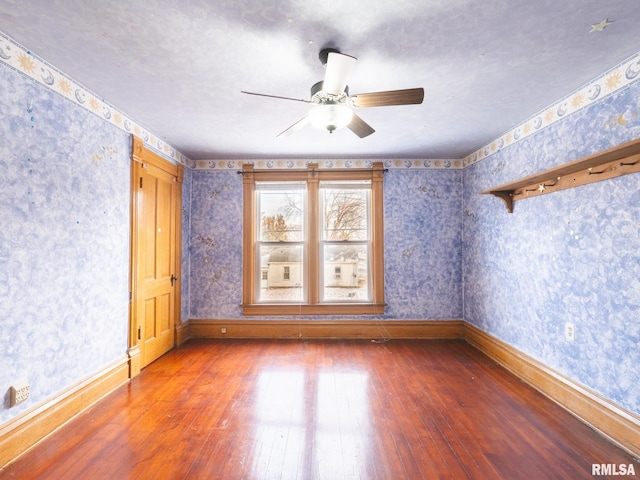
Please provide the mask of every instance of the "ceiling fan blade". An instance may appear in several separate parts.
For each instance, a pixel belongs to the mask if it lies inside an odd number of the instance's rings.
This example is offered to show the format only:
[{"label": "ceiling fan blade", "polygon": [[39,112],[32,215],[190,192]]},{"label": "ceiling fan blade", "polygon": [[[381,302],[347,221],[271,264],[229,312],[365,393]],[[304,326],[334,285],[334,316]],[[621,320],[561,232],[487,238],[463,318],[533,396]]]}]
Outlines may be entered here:
[{"label": "ceiling fan blade", "polygon": [[276,138],[278,137],[285,136],[289,136],[293,134],[301,129],[308,124],[309,120],[309,119],[307,115],[300,120],[289,127],[277,135]]},{"label": "ceiling fan blade", "polygon": [[355,107],[366,107],[389,106],[398,105],[421,104],[424,98],[424,88],[413,88],[409,89],[358,94],[350,97]]},{"label": "ceiling fan blade", "polygon": [[375,130],[368,124],[357,115],[354,112],[351,122],[347,126],[351,131],[361,138],[363,138],[375,132]]},{"label": "ceiling fan blade", "polygon": [[325,75],[323,85],[323,91],[329,94],[335,95],[339,95],[343,93],[346,87],[348,79],[357,61],[358,60],[354,57],[334,52],[329,52],[327,59]]},{"label": "ceiling fan blade", "polygon": [[302,99],[298,99],[287,97],[271,95],[259,93],[245,91],[241,91],[241,93],[258,96],[273,98],[289,100],[302,102],[307,103],[311,103],[311,101],[309,100]]}]

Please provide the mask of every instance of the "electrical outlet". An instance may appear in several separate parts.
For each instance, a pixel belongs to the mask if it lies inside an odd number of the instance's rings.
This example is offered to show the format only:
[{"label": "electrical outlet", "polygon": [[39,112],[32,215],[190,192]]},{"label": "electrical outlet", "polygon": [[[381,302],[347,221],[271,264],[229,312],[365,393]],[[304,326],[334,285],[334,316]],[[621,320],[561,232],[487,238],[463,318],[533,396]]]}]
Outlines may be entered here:
[{"label": "electrical outlet", "polygon": [[567,341],[573,342],[575,338],[575,326],[573,323],[567,322],[565,325],[565,337]]},{"label": "electrical outlet", "polygon": [[227,332],[227,331],[226,327],[221,327],[220,332],[221,330],[221,334],[226,334]]},{"label": "electrical outlet", "polygon": [[10,387],[10,407],[17,405],[25,401],[29,398],[30,392],[30,388],[29,384],[26,380],[17,382]]}]

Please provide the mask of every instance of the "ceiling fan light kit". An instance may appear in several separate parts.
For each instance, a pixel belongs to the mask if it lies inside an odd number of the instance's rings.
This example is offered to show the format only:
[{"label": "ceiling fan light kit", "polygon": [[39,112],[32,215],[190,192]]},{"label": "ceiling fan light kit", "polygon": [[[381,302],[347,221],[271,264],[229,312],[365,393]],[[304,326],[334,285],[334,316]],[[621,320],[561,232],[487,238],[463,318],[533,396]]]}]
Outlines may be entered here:
[{"label": "ceiling fan light kit", "polygon": [[377,92],[350,96],[347,82],[357,61],[355,57],[343,54],[336,50],[327,48],[320,51],[319,58],[326,68],[324,80],[316,83],[311,88],[311,100],[307,101],[293,98],[242,91],[247,94],[288,100],[301,101],[315,105],[308,113],[309,114],[276,136],[288,136],[303,128],[307,123],[331,133],[340,128],[347,127],[359,137],[363,138],[375,132],[373,128],[353,112],[352,108],[405,105],[422,103],[424,96],[424,88],[418,88]]},{"label": "ceiling fan light kit", "polygon": [[327,130],[330,134],[336,130],[347,126],[351,121],[353,117],[353,111],[346,105],[337,103],[335,104],[325,104],[314,107],[309,111],[309,120],[312,125],[318,128]]}]

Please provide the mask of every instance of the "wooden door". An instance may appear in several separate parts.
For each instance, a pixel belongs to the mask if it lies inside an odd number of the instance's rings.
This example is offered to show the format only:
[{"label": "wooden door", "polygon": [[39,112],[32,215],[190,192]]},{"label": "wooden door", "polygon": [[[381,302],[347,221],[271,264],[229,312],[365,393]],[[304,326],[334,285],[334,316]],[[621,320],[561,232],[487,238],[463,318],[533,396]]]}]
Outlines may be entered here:
[{"label": "wooden door", "polygon": [[142,368],[173,348],[175,344],[175,323],[179,320],[180,224],[182,167],[165,160],[136,143],[137,138],[134,142],[134,156],[132,180],[133,207],[132,242],[132,313],[130,351],[132,362],[131,372],[133,377]]}]

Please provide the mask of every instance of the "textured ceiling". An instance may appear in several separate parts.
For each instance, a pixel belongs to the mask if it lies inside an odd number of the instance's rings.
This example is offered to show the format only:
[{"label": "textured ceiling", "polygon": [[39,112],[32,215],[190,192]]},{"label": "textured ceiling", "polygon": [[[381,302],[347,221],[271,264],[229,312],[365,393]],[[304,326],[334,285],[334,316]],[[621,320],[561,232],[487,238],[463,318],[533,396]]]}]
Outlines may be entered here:
[{"label": "textured ceiling", "polygon": [[[639,51],[640,2],[636,0],[421,0],[335,0],[331,2],[287,0],[0,0],[0,30],[103,98],[191,159],[376,157],[393,158],[461,158],[491,142],[501,134]],[[348,85],[352,94],[424,86],[426,96],[422,105],[366,108],[356,112],[377,131],[362,140],[345,128],[331,135],[308,126],[291,137],[276,138],[277,134],[306,115],[309,106],[305,103],[243,95],[241,89],[308,100],[310,86],[323,78],[324,68],[318,58],[319,49],[329,45],[359,59]],[[607,19],[612,22],[601,31],[591,27]]]}]

